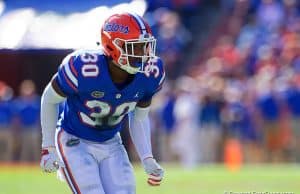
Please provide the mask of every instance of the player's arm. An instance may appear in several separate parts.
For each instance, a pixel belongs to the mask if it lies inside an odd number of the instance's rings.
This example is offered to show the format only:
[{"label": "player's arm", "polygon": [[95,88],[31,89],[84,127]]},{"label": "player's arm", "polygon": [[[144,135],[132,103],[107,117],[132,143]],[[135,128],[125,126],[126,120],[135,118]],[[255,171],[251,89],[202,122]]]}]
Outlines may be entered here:
[{"label": "player's arm", "polygon": [[48,147],[55,146],[55,138],[54,138],[56,126],[58,115],[58,104],[65,100],[66,95],[62,92],[58,85],[56,81],[56,76],[54,76],[54,77],[51,81],[46,87],[43,92],[41,100],[41,118],[42,136],[43,134],[42,141],[42,147]]},{"label": "player's arm", "polygon": [[42,143],[42,147],[55,147],[55,138],[54,138],[56,126],[58,115],[58,104],[63,101],[64,101],[66,97],[76,94],[78,90],[78,72],[75,65],[79,63],[74,56],[71,54],[64,59],[58,69],[58,72],[54,76],[51,81],[46,87],[43,93],[41,101],[41,116],[42,136],[43,134]]},{"label": "player's arm", "polygon": [[129,127],[131,138],[135,146],[141,161],[146,172],[149,176],[148,181],[149,185],[153,186],[157,186],[161,183],[164,173],[162,168],[156,161],[153,157],[151,143],[151,133],[150,126],[149,113],[151,102],[151,98],[150,100],[139,102],[133,113],[130,118],[130,127]]},{"label": "player's arm", "polygon": [[56,81],[56,75],[52,80],[46,87],[42,95],[41,102],[41,116],[42,138],[42,146],[41,161],[40,165],[44,172],[53,172],[57,170],[60,166],[64,166],[60,162],[56,152],[55,145],[55,132],[58,115],[58,104],[65,100],[65,96],[59,87]]},{"label": "player's arm", "polygon": [[55,133],[58,116],[58,111],[59,103],[63,102],[67,96],[71,96],[77,94],[78,90],[78,69],[77,69],[81,62],[75,53],[72,53],[66,57],[65,57],[58,69],[57,73],[46,87],[43,93],[41,100],[41,116],[42,138],[42,146],[41,161],[40,165],[43,170],[47,172],[52,172],[58,170],[59,166],[63,166],[58,157],[55,146]]}]

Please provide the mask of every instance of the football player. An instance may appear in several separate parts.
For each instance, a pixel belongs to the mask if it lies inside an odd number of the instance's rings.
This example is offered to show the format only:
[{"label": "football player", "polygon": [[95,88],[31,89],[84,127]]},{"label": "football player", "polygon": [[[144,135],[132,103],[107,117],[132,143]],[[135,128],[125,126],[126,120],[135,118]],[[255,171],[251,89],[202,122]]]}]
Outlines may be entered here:
[{"label": "football player", "polygon": [[[161,89],[165,76],[161,59],[155,55],[156,41],[148,24],[139,15],[127,13],[111,15],[104,23],[101,30],[101,49],[76,51],[67,56],[59,67],[58,71],[54,76],[43,92],[41,105],[42,149],[40,166],[46,172],[53,172],[57,170],[61,170],[73,193],[92,194],[135,194],[135,182],[133,170],[121,140],[119,132],[126,117],[129,116],[130,131],[131,137],[148,177],[148,183],[153,186],[159,186],[165,172],[153,157],[150,136],[150,123],[148,114],[152,96]],[[58,122],[57,105],[64,101],[63,111]]]}]

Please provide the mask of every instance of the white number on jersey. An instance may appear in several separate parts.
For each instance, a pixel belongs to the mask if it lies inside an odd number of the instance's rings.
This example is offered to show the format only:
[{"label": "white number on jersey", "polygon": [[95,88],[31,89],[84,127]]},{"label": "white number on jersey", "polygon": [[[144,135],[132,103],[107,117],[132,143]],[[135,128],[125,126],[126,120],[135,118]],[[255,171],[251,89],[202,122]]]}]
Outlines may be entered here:
[{"label": "white number on jersey", "polygon": [[96,54],[90,53],[86,53],[82,55],[80,55],[80,57],[81,61],[85,63],[82,67],[81,70],[83,76],[86,77],[94,77],[98,76],[99,72],[99,69],[97,65],[98,57]]},{"label": "white number on jersey", "polygon": [[[113,111],[111,106],[108,103],[96,100],[90,100],[85,103],[85,106],[89,108],[92,112],[88,115],[82,112],[79,114],[83,123],[93,127],[98,126],[104,125],[113,126],[119,124],[127,113],[133,111],[136,105],[136,102],[127,102],[120,105],[116,107],[114,111]],[[106,123],[104,123],[104,118],[106,121]]]},{"label": "white number on jersey", "polygon": [[84,64],[82,67],[82,75],[85,77],[94,77],[98,76],[99,72],[99,69],[97,65],[95,64]]},{"label": "white number on jersey", "polygon": [[92,53],[85,53],[82,55],[80,55],[80,58],[82,62],[87,63],[96,63],[98,60],[98,56],[96,54]]},{"label": "white number on jersey", "polygon": [[145,68],[145,74],[148,78],[149,77],[152,75],[156,78],[159,76],[160,72],[159,67],[157,65],[153,64],[148,64],[150,65],[146,65]]}]

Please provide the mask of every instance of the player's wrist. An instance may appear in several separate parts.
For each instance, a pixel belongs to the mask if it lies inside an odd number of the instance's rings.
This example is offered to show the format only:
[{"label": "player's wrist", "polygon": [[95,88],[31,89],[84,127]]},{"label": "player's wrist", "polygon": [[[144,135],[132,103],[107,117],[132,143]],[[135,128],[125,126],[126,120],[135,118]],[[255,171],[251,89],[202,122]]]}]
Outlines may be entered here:
[{"label": "player's wrist", "polygon": [[140,158],[142,163],[146,162],[144,161],[153,160],[154,159],[153,155],[148,153],[149,154],[145,154],[141,157]]},{"label": "player's wrist", "polygon": [[153,156],[148,156],[150,157],[145,157],[142,161],[144,162],[145,161],[154,159]]},{"label": "player's wrist", "polygon": [[43,148],[49,148],[54,147],[55,148],[56,147],[55,144],[54,140],[47,140],[49,139],[53,139],[51,138],[43,138],[43,140],[41,146]]},{"label": "player's wrist", "polygon": [[54,149],[55,151],[56,147],[54,146],[46,146],[44,147],[43,145],[42,150],[45,149],[51,150]]}]

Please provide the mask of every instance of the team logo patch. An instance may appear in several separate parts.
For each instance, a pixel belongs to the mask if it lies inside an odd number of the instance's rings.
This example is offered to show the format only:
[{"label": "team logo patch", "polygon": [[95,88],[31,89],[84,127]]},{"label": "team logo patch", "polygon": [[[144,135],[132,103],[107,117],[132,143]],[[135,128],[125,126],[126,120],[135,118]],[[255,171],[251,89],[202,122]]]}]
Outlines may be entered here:
[{"label": "team logo patch", "polygon": [[120,32],[126,34],[129,32],[129,27],[127,26],[122,25],[114,23],[106,23],[104,27],[104,31],[113,32]]},{"label": "team logo patch", "polygon": [[80,143],[80,139],[71,139],[66,142],[66,146],[70,147],[78,145]]},{"label": "team logo patch", "polygon": [[121,94],[119,92],[118,95],[117,93],[115,97],[118,99],[122,98],[121,97]]},{"label": "team logo patch", "polygon": [[92,97],[96,98],[100,98],[104,97],[104,92],[98,91],[93,91],[91,94]]}]

